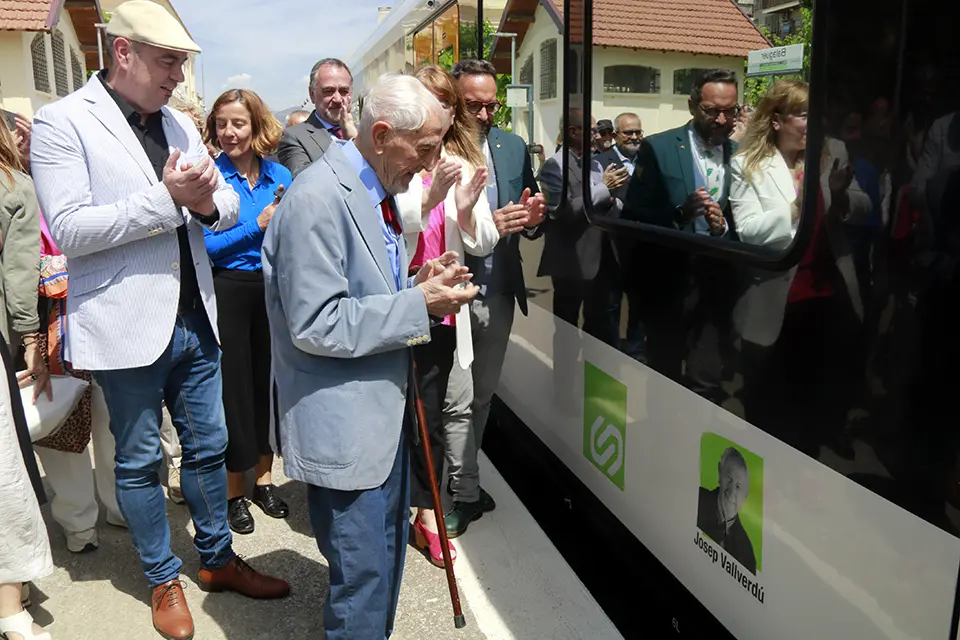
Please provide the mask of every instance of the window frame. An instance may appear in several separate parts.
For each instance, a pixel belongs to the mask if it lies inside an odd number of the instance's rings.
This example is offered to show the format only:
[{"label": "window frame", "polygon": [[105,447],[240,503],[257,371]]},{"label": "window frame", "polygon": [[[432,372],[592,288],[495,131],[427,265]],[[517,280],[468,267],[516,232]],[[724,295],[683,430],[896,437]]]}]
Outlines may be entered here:
[{"label": "window frame", "polygon": [[[613,233],[628,234],[631,239],[681,250],[691,254],[715,258],[747,266],[776,271],[786,271],[799,263],[808,248],[814,233],[819,196],[820,172],[810,171],[804,175],[804,206],[794,239],[785,251],[776,251],[740,242],[722,242],[714,238],[640,222],[621,219],[598,213],[588,191],[583,198],[587,221],[591,226]],[[814,11],[811,52],[809,121],[807,155],[816,158],[821,157],[825,132],[822,120],[825,109],[825,92],[827,75],[826,22],[833,0],[818,0],[818,10]],[[593,74],[593,0],[577,0],[583,7],[583,51],[581,56],[582,94],[584,119],[589,122],[592,114]],[[590,189],[591,179],[590,168],[594,157],[590,150],[590,130],[585,128],[583,134],[584,161],[581,167],[584,190]],[[570,32],[571,0],[564,0],[564,49],[569,48]],[[563,154],[563,194],[561,204],[566,204],[567,197],[569,154]],[[569,92],[564,91],[563,116],[565,126],[569,105]],[[566,75],[572,74],[572,69],[565,68]],[[564,87],[568,86],[565,76]]]},{"label": "window frame", "polygon": [[[51,82],[48,54],[47,39],[45,32],[38,32],[30,41],[31,63],[31,72],[34,90],[41,93],[49,95],[56,95],[52,92],[54,88]],[[43,68],[41,70],[45,83],[45,87],[39,86],[37,82],[38,74],[38,69],[36,64],[34,47],[38,41],[41,44]]]}]

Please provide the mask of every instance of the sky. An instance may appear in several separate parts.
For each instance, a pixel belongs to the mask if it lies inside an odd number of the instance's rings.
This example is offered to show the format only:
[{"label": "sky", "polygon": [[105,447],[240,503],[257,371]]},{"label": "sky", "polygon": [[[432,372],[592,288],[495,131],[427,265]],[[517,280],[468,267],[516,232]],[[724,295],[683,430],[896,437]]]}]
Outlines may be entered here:
[{"label": "sky", "polygon": [[193,37],[202,49],[195,72],[199,91],[208,109],[225,89],[246,88],[256,91],[274,113],[298,106],[307,98],[309,70],[318,59],[331,56],[347,60],[361,43],[366,40],[376,27],[378,6],[399,4],[399,0],[240,0],[171,0],[174,6]]}]

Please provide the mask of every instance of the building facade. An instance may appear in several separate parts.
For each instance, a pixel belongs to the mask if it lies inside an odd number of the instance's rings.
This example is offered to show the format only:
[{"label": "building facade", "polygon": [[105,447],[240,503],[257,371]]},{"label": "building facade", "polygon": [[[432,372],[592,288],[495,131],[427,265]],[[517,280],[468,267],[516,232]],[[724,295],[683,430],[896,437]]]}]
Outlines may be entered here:
[{"label": "building facade", "polygon": [[67,95],[86,84],[87,70],[97,68],[96,24],[103,20],[96,0],[76,0],[69,2],[62,0],[0,0],[0,107],[8,111],[19,113],[29,118],[42,106]]}]

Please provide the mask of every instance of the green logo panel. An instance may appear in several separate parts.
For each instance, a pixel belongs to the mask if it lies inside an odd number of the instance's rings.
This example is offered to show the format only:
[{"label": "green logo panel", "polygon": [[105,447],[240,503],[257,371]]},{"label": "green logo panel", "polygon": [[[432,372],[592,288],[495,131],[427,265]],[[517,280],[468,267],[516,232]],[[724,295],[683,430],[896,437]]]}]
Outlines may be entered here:
[{"label": "green logo panel", "polygon": [[626,424],[627,386],[588,362],[585,362],[584,381],[584,456],[613,483],[623,491],[624,487],[626,460]]}]

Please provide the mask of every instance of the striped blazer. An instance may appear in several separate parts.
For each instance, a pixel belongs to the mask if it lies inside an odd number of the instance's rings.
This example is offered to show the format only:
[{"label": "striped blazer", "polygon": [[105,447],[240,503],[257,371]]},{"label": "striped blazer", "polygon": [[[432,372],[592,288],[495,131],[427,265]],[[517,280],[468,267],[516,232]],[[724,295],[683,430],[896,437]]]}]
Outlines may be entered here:
[{"label": "striped blazer", "polygon": [[[136,136],[97,76],[93,75],[85,86],[61,100],[42,107],[34,117],[31,150],[32,172],[41,209],[56,244],[69,260],[69,282],[67,304],[66,356],[75,368],[94,371],[142,367],[154,363],[170,343],[176,318],[180,286],[178,226],[186,223],[201,295],[215,335],[217,331],[216,305],[210,264],[205,247],[202,225],[183,208],[178,208],[156,174]],[[195,163],[208,153],[194,124],[185,114],[163,107],[163,127],[171,153],[178,148],[181,152],[180,163]],[[213,230],[234,227],[239,215],[239,197],[220,175],[220,187],[213,195],[220,217]]]}]

